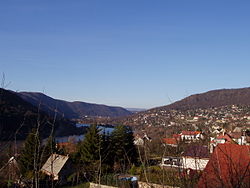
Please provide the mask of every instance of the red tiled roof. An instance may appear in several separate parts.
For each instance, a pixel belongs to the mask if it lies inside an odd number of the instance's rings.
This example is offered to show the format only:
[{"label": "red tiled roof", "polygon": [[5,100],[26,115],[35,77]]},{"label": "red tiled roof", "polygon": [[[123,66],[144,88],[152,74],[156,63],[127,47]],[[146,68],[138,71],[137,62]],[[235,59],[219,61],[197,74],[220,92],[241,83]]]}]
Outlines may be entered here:
[{"label": "red tiled roof", "polygon": [[182,131],[181,134],[184,135],[196,135],[202,133],[199,131]]},{"label": "red tiled roof", "polygon": [[63,142],[61,143],[57,143],[57,147],[60,148],[65,148],[67,152],[72,153],[70,152],[75,152],[76,148],[76,144],[73,144],[69,142]]},{"label": "red tiled roof", "polygon": [[198,184],[198,188],[211,188],[228,187],[226,188],[241,187],[250,187],[250,146],[231,144],[219,144],[215,149],[211,156],[209,161],[200,178]]},{"label": "red tiled roof", "polygon": [[234,144],[237,142],[234,142],[230,135],[226,134],[224,135],[222,134],[220,135],[216,138],[213,140],[209,142],[211,143],[215,143],[215,140],[218,139],[224,139],[225,141],[225,143],[230,143]]},{"label": "red tiled roof", "polygon": [[181,135],[179,134],[173,134],[173,138],[178,139],[179,139]]},{"label": "red tiled roof", "polygon": [[62,143],[58,143],[56,144],[60,147],[65,146],[67,146],[71,143],[67,142],[60,142]]},{"label": "red tiled roof", "polygon": [[177,145],[177,140],[174,138],[163,138],[162,141],[166,144],[173,145]]}]

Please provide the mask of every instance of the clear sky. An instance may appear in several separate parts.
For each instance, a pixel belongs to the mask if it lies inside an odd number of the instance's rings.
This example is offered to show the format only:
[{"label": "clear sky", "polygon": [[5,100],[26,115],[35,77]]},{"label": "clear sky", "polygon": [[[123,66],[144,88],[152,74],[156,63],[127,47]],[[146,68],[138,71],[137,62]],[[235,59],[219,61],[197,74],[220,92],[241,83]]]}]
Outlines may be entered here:
[{"label": "clear sky", "polygon": [[79,100],[116,106],[148,108],[165,105],[193,94],[207,91],[213,89],[250,87],[250,0],[244,0],[107,0],[1,0],[0,5],[0,72],[5,74],[7,82],[11,82],[7,89],[22,91],[34,91],[43,92],[51,97],[72,101]]}]

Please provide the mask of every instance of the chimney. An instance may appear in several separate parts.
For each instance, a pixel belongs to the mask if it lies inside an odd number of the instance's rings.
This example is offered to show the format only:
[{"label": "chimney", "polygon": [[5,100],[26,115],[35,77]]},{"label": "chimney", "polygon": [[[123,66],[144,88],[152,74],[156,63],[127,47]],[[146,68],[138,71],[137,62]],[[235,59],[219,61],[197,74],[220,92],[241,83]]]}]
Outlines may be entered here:
[{"label": "chimney", "polygon": [[225,131],[224,129],[222,133],[223,135],[224,137],[225,135]]}]

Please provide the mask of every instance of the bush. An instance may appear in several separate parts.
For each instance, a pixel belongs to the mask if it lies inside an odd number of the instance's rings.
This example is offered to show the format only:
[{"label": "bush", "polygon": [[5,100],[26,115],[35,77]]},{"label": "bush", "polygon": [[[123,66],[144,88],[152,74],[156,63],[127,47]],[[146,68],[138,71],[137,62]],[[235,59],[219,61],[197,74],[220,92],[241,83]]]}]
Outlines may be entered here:
[{"label": "bush", "polygon": [[68,186],[62,188],[89,188],[90,187],[90,183],[88,182],[74,186]]},{"label": "bush", "polygon": [[[178,170],[176,169],[162,169],[158,166],[152,166],[148,168],[146,172],[149,183],[153,183],[162,185],[179,186],[180,184],[180,179],[178,175]],[[145,174],[143,173],[141,173],[140,180],[145,182],[146,180]]]},{"label": "bush", "polygon": [[102,176],[101,179],[101,184],[104,185],[113,186],[117,186],[118,184],[117,179],[117,175],[113,174],[106,174]]},{"label": "bush", "polygon": [[129,171],[129,174],[134,175],[140,175],[142,172],[142,167],[136,167],[134,164]]}]

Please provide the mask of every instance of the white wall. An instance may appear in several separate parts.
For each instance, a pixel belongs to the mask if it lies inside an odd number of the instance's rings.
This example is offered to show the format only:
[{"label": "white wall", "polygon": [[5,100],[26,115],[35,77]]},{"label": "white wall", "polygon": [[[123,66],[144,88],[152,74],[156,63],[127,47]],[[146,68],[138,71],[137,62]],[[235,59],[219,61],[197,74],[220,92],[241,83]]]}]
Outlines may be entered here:
[{"label": "white wall", "polygon": [[206,166],[209,160],[210,159],[202,159],[187,157],[183,157],[183,168],[186,169],[200,170],[204,170],[204,169]]}]

